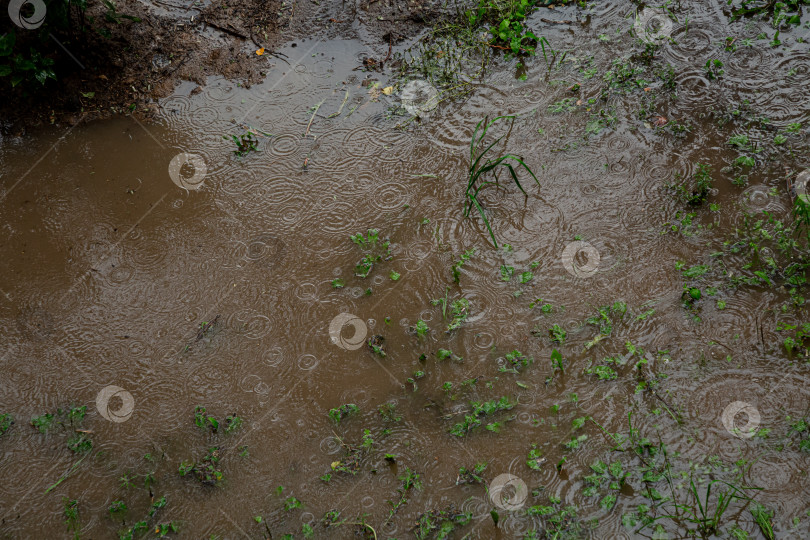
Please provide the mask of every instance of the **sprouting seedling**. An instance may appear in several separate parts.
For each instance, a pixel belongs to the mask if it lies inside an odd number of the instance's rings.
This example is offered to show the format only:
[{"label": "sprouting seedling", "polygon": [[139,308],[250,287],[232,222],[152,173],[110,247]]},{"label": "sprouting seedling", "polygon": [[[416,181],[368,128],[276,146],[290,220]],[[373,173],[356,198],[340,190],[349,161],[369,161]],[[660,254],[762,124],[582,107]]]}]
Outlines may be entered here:
[{"label": "sprouting seedling", "polygon": [[551,356],[552,370],[558,369],[564,373],[564,367],[563,358],[561,354],[557,349],[553,349]]},{"label": "sprouting seedling", "polygon": [[[515,164],[528,172],[539,186],[539,180],[519,156],[507,153],[495,159],[486,157],[493,147],[501,141],[503,135],[481,150],[488,130],[493,124],[502,119],[506,118],[514,120],[514,116],[500,116],[490,121],[486,118],[478,123],[472,137],[470,147],[470,161],[467,187],[465,193],[466,201],[463,217],[469,217],[470,212],[474,206],[482,218],[496,248],[498,245],[488,219],[478,199],[482,190],[493,186],[500,187],[496,168],[501,167],[507,168],[514,182],[523,194],[527,195],[521,184],[515,171]],[[484,177],[491,171],[494,175],[494,180],[485,180]]]},{"label": "sprouting seedling", "polygon": [[464,252],[460,257],[458,261],[452,266],[453,281],[458,284],[460,279],[461,271],[464,264],[468,262],[475,253],[475,249],[474,248]]}]

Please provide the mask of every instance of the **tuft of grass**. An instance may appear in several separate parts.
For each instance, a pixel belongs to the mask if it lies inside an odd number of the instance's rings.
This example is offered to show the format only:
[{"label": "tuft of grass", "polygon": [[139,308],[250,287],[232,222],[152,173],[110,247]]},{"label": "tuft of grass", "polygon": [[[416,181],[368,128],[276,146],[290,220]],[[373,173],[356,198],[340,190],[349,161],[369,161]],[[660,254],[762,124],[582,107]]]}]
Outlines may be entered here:
[{"label": "tuft of grass", "polygon": [[[507,169],[512,179],[523,194],[527,195],[518,178],[515,167],[521,167],[528,172],[539,186],[539,181],[535,175],[519,156],[508,153],[493,159],[488,157],[489,152],[502,140],[503,136],[499,137],[489,145],[484,146],[484,140],[489,129],[497,122],[502,119],[509,119],[514,121],[515,116],[499,116],[489,122],[488,117],[478,123],[473,134],[470,145],[470,161],[467,186],[465,193],[466,200],[464,212],[464,217],[469,217],[471,209],[476,208],[482,218],[496,248],[498,244],[486,214],[478,199],[482,190],[491,187],[500,187],[498,175],[499,168]],[[485,179],[491,173],[492,179]]]},{"label": "tuft of grass", "polygon": [[774,511],[769,510],[759,503],[754,503],[750,511],[755,521],[765,537],[769,540],[774,540],[775,536],[773,529],[773,523]]}]

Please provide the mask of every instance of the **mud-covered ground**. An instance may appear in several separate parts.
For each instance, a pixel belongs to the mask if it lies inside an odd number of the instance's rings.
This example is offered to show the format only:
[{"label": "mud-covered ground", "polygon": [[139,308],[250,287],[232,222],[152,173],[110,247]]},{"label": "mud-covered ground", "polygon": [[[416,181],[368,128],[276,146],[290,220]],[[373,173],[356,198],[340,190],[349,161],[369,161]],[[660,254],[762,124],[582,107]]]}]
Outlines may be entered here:
[{"label": "mud-covered ground", "polygon": [[[94,108],[85,120],[123,108],[125,115],[73,125],[44,125],[0,144],[0,538],[104,538],[522,540],[681,539],[779,540],[810,537],[810,98],[810,0],[669,2],[664,9],[618,0],[534,6],[522,24],[491,37],[521,0],[486,0],[484,15],[378,1],[284,4],[265,12],[160,2],[149,8],[167,21],[189,21],[186,37],[169,31],[165,40],[201,43],[167,58],[155,35],[143,75],[129,63],[81,90],[85,108],[113,93],[115,72],[157,79],[131,115],[126,100]],[[149,28],[122,4],[115,28]],[[71,74],[52,80],[54,117],[61,124],[59,87]],[[128,55],[110,36],[94,53]],[[515,166],[515,178],[503,167],[482,171],[502,158]],[[37,116],[14,94],[15,111]],[[76,57],[90,73],[92,53]],[[44,93],[41,122],[50,122]]]}]

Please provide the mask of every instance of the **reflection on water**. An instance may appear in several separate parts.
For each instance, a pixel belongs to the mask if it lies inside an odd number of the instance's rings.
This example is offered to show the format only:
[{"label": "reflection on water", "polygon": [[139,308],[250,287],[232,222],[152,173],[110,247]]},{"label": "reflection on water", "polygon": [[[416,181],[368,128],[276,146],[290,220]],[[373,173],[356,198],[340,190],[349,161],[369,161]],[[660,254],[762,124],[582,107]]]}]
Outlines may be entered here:
[{"label": "reflection on water", "polygon": [[[418,516],[429,509],[471,512],[473,538],[493,538],[492,502],[481,484],[457,485],[460,468],[486,462],[486,483],[507,472],[526,484],[525,505],[577,505],[581,521],[596,519],[594,538],[632,537],[621,518],[645,501],[642,482],[627,482],[611,511],[586,493],[583,479],[597,460],[641,466],[632,455],[616,453],[596,422],[610,433],[628,433],[628,418],[644,437],[666,443],[680,473],[714,455],[729,465],[742,458],[753,462],[743,481],[765,488],[757,498],[777,511],[778,530],[788,538],[790,520],[806,512],[808,457],[794,448],[780,453],[767,439],[734,437],[722,425],[723,410],[736,400],[752,404],[775,440],[787,437],[786,416],[801,417],[809,406],[805,364],[788,360],[776,325],[804,323],[805,310],[781,311],[788,295],[782,287],[739,287],[701,304],[700,323],[682,305],[684,277],[675,264],[708,264],[717,247],[740,227],[741,210],[789,213],[783,167],[800,166],[807,149],[803,132],[790,138],[791,149],[750,170],[748,187],[736,187],[720,170],[736,157],[725,141],[749,124],[721,122],[727,111],[743,107],[771,121],[751,133],[764,146],[784,126],[807,120],[810,104],[802,99],[810,62],[806,48],[741,47],[732,54],[717,46],[728,35],[758,35],[759,21],[729,22],[711,6],[691,6],[688,27],[674,23],[672,38],[643,76],[649,84],[598,98],[618,50],[633,50],[627,5],[605,2],[582,27],[548,30],[556,45],[571,51],[565,67],[548,75],[542,62],[532,59],[527,80],[516,80],[511,69],[497,69],[462,103],[442,103],[426,120],[398,130],[398,98],[363,80],[386,78],[354,70],[361,45],[350,41],[305,42],[286,53],[299,62],[271,70],[265,83],[246,89],[226,80],[213,80],[197,94],[185,86],[163,102],[160,124],[121,119],[4,143],[2,150],[2,260],[0,413],[12,413],[17,423],[0,440],[2,531],[8,538],[65,535],[62,496],[78,500],[83,537],[107,537],[147,516],[153,502],[168,498],[149,525],[174,521],[188,538],[302,534],[311,525],[317,537],[353,537],[355,525],[324,527],[320,519],[332,509],[351,522],[364,513],[379,537],[407,537]],[[518,115],[505,143],[537,173],[541,183],[523,195],[507,183],[481,197],[497,238],[512,249],[493,249],[480,217],[461,218],[470,136],[479,119],[498,114]],[[717,211],[699,210],[696,216],[665,187],[695,174],[697,162],[713,165]],[[376,261],[367,279],[352,276],[363,251],[348,238],[370,228],[389,240],[393,258]],[[513,406],[461,439],[447,432],[471,410],[469,404],[505,397]],[[177,473],[183,460],[201,461],[216,446],[224,480],[214,489]],[[30,417],[81,403],[89,406],[81,428],[68,422],[43,435],[27,424]],[[515,537],[542,526],[542,517],[501,510],[500,537]],[[236,412],[245,424],[231,434],[193,425],[197,404],[219,421]],[[89,431],[94,450],[84,459],[65,444],[79,429]],[[624,358],[608,381],[586,372],[606,357]],[[238,158],[230,136],[251,132],[258,149]],[[655,130],[640,106],[692,130]],[[351,345],[362,332],[380,339],[385,356]],[[703,65],[722,54],[726,72],[720,81],[708,80]],[[448,334],[454,300],[467,299],[462,327]],[[677,100],[656,72],[669,62],[675,68]],[[349,402],[360,408],[335,425],[327,412]],[[330,340],[330,323],[343,313],[353,322]],[[569,112],[548,112],[571,95],[583,101]],[[511,350],[534,361],[510,374]],[[408,469],[421,475],[422,489],[403,489]],[[625,303],[593,325],[583,322],[617,301]],[[463,252],[476,249],[455,280],[451,269]],[[533,444],[544,459],[535,471],[525,464]],[[757,525],[740,513],[739,525],[753,535]],[[116,500],[127,503],[125,514],[107,511]],[[566,335],[563,344],[552,342],[551,328]],[[653,390],[639,388],[639,377],[656,382]],[[626,342],[650,354],[629,355]],[[396,404],[393,414],[377,411],[385,403]],[[614,119],[600,125],[599,110]]]}]

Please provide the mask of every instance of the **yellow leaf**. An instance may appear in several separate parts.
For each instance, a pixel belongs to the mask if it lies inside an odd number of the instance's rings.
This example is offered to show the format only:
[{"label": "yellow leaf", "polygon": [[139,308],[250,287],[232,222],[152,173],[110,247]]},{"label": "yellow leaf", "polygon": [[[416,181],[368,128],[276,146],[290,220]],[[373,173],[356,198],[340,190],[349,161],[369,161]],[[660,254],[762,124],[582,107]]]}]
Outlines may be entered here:
[{"label": "yellow leaf", "polygon": [[336,462],[332,462],[331,465],[332,470],[336,469],[337,467],[341,465],[341,462],[339,461],[334,461]]},{"label": "yellow leaf", "polygon": [[265,50],[265,48],[261,48],[255,51],[256,55],[260,56],[264,54]]},{"label": "yellow leaf", "polygon": [[388,86],[382,90],[382,93],[385,95],[391,95],[393,92],[393,86]]}]

